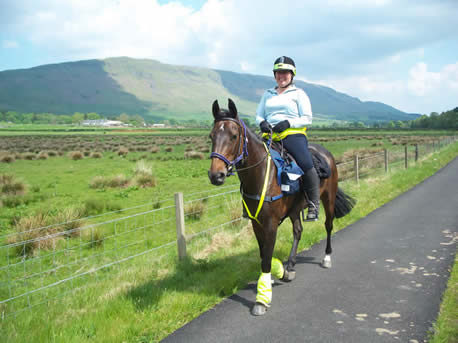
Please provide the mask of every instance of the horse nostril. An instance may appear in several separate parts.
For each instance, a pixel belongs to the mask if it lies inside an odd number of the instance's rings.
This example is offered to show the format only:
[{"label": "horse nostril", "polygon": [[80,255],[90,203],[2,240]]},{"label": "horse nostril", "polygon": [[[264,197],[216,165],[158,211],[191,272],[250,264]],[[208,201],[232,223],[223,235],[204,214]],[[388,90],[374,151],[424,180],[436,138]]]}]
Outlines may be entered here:
[{"label": "horse nostril", "polygon": [[224,172],[217,172],[211,173],[213,172],[209,171],[208,174],[210,181],[215,185],[220,185],[224,183],[225,176],[226,176]]}]

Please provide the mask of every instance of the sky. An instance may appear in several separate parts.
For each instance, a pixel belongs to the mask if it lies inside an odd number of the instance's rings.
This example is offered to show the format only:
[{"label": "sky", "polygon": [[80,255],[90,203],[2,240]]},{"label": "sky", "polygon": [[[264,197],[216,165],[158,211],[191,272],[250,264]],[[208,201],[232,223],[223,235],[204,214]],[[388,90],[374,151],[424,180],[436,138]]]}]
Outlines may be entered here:
[{"label": "sky", "polygon": [[164,63],[226,70],[243,73],[272,76],[273,61],[283,55],[293,58],[297,68],[297,79],[330,87],[365,101],[380,101],[406,112],[425,114],[445,111],[458,107],[458,0],[253,0],[7,0],[0,0],[0,71],[27,68],[45,64],[122,56],[153,59]]}]

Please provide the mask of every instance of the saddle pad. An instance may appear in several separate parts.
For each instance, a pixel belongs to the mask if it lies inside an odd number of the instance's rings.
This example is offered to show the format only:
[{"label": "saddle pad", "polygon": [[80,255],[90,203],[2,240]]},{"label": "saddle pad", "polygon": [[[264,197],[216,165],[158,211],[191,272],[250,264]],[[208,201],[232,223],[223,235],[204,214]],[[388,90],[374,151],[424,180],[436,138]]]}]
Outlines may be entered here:
[{"label": "saddle pad", "polygon": [[[270,149],[273,161],[274,161],[277,167],[277,174],[278,184],[281,185],[281,172],[284,168],[287,165],[293,161],[295,161],[293,157],[282,146],[282,145],[276,142],[272,142]],[[312,160],[315,169],[320,179],[324,179],[329,178],[331,174],[331,170],[325,158],[315,150],[309,150],[312,156]],[[286,155],[286,159],[282,157],[282,154],[279,152],[283,150],[284,155]]]}]

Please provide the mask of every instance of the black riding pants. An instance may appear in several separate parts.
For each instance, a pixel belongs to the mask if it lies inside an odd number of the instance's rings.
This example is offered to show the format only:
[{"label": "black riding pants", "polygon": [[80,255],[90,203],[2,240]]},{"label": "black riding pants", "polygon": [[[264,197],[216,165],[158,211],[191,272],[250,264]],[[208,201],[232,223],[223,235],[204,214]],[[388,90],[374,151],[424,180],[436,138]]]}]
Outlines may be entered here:
[{"label": "black riding pants", "polygon": [[306,136],[302,134],[293,134],[288,136],[282,140],[283,145],[288,151],[295,159],[300,168],[305,172],[313,168],[313,163],[311,154],[308,148],[308,141]]}]

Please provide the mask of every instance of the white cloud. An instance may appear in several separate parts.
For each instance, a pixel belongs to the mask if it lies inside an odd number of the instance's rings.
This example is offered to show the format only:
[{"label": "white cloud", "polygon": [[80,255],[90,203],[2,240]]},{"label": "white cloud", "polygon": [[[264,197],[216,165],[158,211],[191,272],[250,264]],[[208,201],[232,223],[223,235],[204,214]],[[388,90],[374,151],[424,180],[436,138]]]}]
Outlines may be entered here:
[{"label": "white cloud", "polygon": [[[39,51],[49,51],[55,62],[81,59],[126,56],[157,59],[165,63],[191,65],[267,75],[271,75],[272,62],[281,54],[295,58],[299,76],[318,81],[362,99],[382,101],[406,110],[419,97],[438,93],[437,89],[449,88],[444,94],[456,91],[458,84],[456,60],[456,51],[458,32],[455,20],[458,1],[433,2],[424,0],[413,1],[401,0],[337,0],[315,1],[291,0],[280,8],[278,0],[209,0],[197,11],[182,0],[161,5],[155,0],[65,0],[22,0],[8,4],[9,15],[0,12],[0,20],[6,28],[0,36],[4,48],[6,41],[31,43]],[[449,40],[448,52],[455,60],[444,60],[434,65],[448,65],[429,72],[432,44]]]},{"label": "white cloud", "polygon": [[429,93],[436,91],[441,82],[441,74],[436,72],[429,72],[427,69],[427,65],[423,62],[419,62],[409,70],[408,89],[410,93],[416,96],[423,96]]}]

